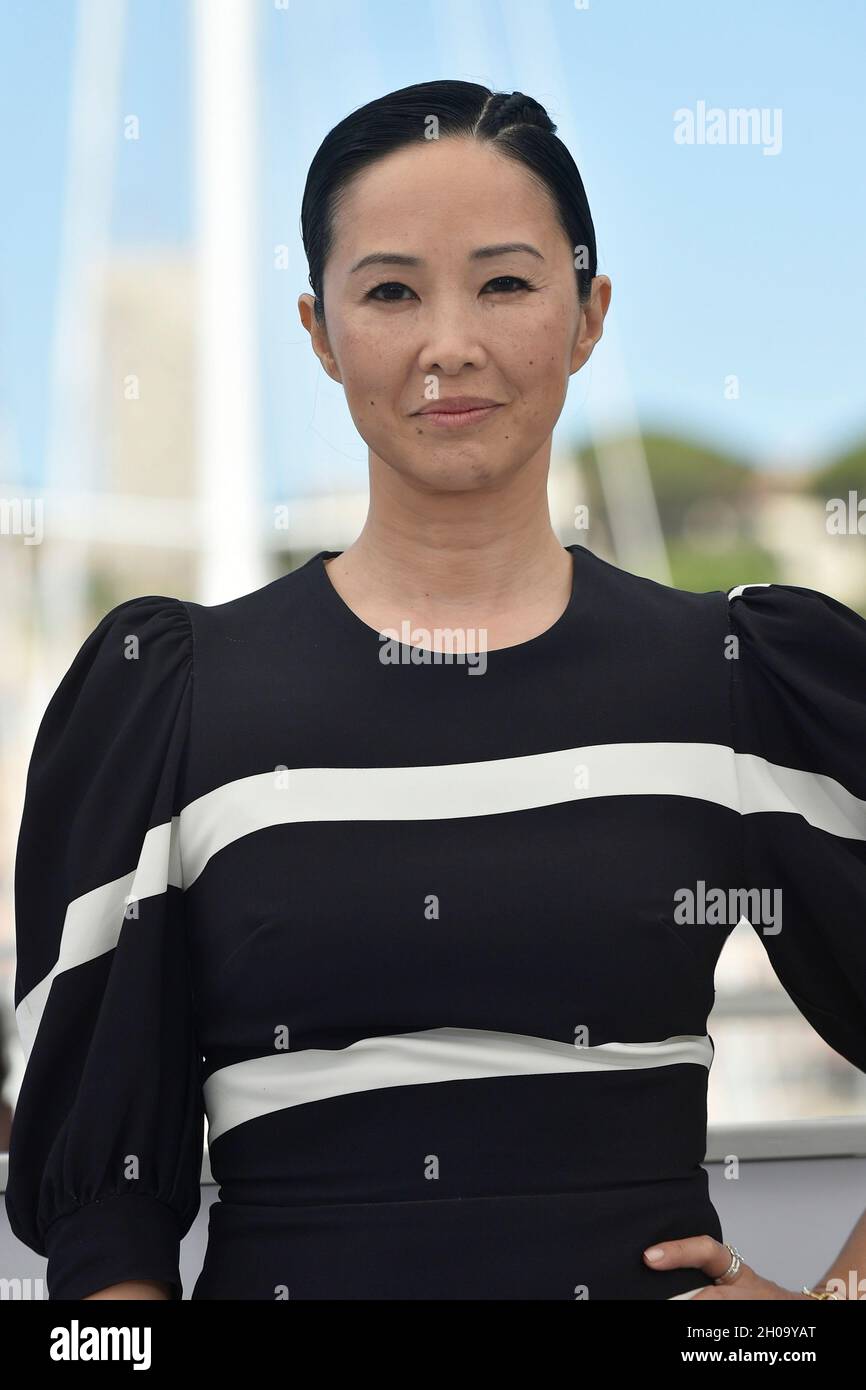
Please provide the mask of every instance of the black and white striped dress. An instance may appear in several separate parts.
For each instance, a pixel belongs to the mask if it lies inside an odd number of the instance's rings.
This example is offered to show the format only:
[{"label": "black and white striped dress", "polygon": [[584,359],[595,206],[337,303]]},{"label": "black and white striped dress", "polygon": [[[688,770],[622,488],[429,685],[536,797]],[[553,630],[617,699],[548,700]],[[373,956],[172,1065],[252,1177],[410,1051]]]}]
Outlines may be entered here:
[{"label": "black and white striped dress", "polygon": [[695,1270],[651,1271],[640,1256],[652,1241],[722,1232],[703,1168],[715,961],[741,915],[754,925],[786,990],[822,1038],[866,1071],[866,620],[816,590],[771,583],[695,595],[631,575],[573,544],[574,588],[566,613],[538,638],[486,654],[486,670],[461,661],[423,660],[407,641],[390,648],[339,597],[324,567],[329,550],[257,591],[215,607],[150,595],[115,606],[85,641],[45,712],[31,759],[16,866],[17,1016],[29,1058],[13,1124],[7,1206],[14,1234],[48,1258],[49,1298],[78,1298],[126,1278],[165,1279],[181,1297],[177,1248],[199,1209],[204,1120],[220,1200],[212,1207],[206,1261],[191,1296],[201,1299],[665,1299],[711,1281]]}]

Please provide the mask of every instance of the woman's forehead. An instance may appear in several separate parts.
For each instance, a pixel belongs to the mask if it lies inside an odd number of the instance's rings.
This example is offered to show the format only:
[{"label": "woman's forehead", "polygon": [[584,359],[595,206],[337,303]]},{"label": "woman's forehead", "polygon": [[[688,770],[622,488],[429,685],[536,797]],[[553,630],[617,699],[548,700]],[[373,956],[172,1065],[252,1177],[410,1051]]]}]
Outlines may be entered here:
[{"label": "woman's forehead", "polygon": [[[497,156],[485,160],[428,158],[427,148],[412,146],[410,151],[400,150],[366,168],[342,194],[334,211],[334,255],[345,261],[347,269],[372,252],[391,251],[423,257],[458,251],[461,256],[487,244],[524,242],[537,246],[552,235],[557,220],[552,203],[520,163]],[[438,142],[475,145],[479,142]]]}]

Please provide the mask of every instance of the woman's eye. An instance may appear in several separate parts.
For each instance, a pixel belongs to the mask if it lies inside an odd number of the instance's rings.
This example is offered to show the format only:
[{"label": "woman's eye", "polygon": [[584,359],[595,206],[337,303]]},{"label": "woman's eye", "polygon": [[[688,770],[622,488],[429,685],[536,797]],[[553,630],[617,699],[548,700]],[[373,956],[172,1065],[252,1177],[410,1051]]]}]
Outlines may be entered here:
[{"label": "woman's eye", "polygon": [[[531,287],[528,281],[520,277],[510,276],[500,276],[488,282],[488,286],[509,282],[515,285],[520,289],[530,289]],[[514,293],[515,291],[511,290],[506,293]]]},{"label": "woman's eye", "polygon": [[[378,298],[378,292],[381,290],[387,290],[391,289],[404,290],[410,288],[401,282],[383,282],[369,291],[366,297],[370,299]],[[398,300],[393,298],[387,298],[379,302],[398,302]]]}]

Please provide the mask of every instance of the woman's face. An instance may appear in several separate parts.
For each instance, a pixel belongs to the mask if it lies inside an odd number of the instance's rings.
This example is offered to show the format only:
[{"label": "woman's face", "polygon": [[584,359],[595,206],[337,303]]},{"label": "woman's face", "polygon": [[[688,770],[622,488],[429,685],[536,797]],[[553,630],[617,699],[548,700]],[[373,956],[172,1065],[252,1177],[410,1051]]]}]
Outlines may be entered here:
[{"label": "woman's face", "polygon": [[[342,384],[355,425],[377,459],[424,490],[469,490],[500,479],[534,459],[548,463],[551,432],[563,406],[569,377],[583,365],[600,335],[610,296],[610,280],[596,276],[590,305],[579,309],[573,249],[558,223],[550,197],[518,163],[473,140],[451,138],[410,146],[379,160],[356,179],[335,215],[334,244],[324,271],[325,328],[314,322],[311,295],[301,295],[298,308],[326,372]],[[431,401],[461,395],[493,399],[499,407],[472,423],[457,428],[437,426],[417,412]],[[536,249],[477,254],[479,250],[517,241]],[[357,268],[358,262],[374,254],[393,258]]]}]

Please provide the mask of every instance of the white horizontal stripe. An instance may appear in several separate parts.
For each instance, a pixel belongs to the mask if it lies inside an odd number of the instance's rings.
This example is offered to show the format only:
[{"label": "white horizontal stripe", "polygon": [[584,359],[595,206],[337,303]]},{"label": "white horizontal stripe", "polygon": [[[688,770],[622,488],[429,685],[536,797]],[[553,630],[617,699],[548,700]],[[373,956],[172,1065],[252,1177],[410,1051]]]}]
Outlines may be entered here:
[{"label": "white horizontal stripe", "polygon": [[727,592],[729,601],[741,596],[745,589],[756,587],[771,587],[771,583],[762,582],[750,583],[739,585]]},{"label": "white horizontal stripe", "polygon": [[866,840],[866,801],[858,798],[832,777],[803,771],[772,763],[751,754],[736,754],[741,813],[780,812],[801,815],[815,827],[844,838]]},{"label": "white horizontal stripe", "polygon": [[222,1068],[209,1076],[203,1088],[209,1143],[236,1125],[294,1106],[381,1088],[509,1076],[614,1071],[690,1063],[710,1068],[714,1056],[708,1035],[683,1035],[648,1043],[610,1043],[587,1047],[530,1036],[460,1028],[440,1028],[399,1035],[366,1038],[339,1050],[314,1049],[270,1054]]},{"label": "white horizontal stripe", "polygon": [[[866,804],[831,777],[774,764],[756,755],[737,753],[725,744],[658,742],[594,745],[484,762],[397,768],[305,768],[259,774],[230,782],[188,804],[174,820],[147,832],[136,870],[75,900],[67,906],[58,961],[50,972],[19,1004],[16,1017],[25,1052],[28,1056],[53,980],[59,972],[93,958],[116,945],[127,901],[163,893],[168,883],[188,890],[215,854],[244,836],[278,824],[318,821],[437,819],[501,814],[596,797],[623,795],[675,795],[716,803],[741,814],[780,812],[800,815],[818,829],[849,839],[866,840]],[[578,767],[586,785],[574,786]]]},{"label": "white horizontal stripe", "polygon": [[[179,815],[186,888],[193,884],[214,854],[246,835],[280,824],[320,821],[451,819],[509,813],[591,798],[627,795],[675,795],[713,802],[744,814],[771,810],[799,814],[816,827],[847,838],[866,839],[866,804],[830,777],[772,764],[757,755],[735,753],[727,744],[642,742],[583,746],[532,755],[479,762],[425,766],[354,768],[302,768],[257,774],[225,784],[188,804]],[[582,785],[575,785],[577,768],[583,769]]]},{"label": "white horizontal stripe", "polygon": [[96,958],[116,946],[129,903],[165,893],[168,883],[182,888],[179,834],[179,817],[174,817],[173,821],[153,828],[145,834],[138,866],[134,871],[74,899],[67,907],[62,932],[58,959],[50,972],[20,1003],[16,1011],[18,1029],[25,1055],[29,1056],[54,978],[62,972]]}]

